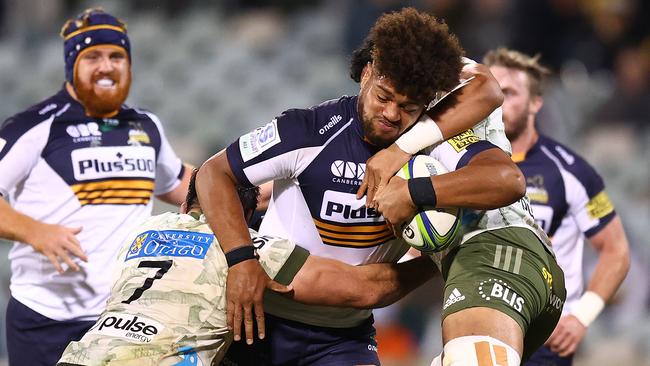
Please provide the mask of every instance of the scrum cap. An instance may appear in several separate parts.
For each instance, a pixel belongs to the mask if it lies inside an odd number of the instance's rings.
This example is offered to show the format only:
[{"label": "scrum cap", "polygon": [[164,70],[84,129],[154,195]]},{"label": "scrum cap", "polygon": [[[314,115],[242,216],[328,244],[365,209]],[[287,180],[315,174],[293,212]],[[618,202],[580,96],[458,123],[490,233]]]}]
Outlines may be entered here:
[{"label": "scrum cap", "polygon": [[117,18],[107,13],[102,8],[92,8],[86,10],[75,18],[67,21],[63,26],[60,34],[64,41],[64,53],[66,80],[73,85],[74,70],[79,55],[84,51],[94,46],[108,44],[114,45],[124,48],[131,61],[130,44],[126,29],[126,24]]}]

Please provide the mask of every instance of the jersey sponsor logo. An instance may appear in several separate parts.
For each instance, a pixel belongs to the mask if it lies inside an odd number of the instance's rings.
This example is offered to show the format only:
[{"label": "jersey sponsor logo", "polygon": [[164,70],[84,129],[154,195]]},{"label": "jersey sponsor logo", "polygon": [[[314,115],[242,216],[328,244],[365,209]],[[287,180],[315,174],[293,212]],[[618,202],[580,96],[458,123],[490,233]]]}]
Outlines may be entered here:
[{"label": "jersey sponsor logo", "polygon": [[448,143],[453,147],[456,152],[459,152],[465,149],[472,144],[480,141],[480,138],[474,134],[473,130],[469,129],[447,140]]},{"label": "jersey sponsor logo", "polygon": [[553,293],[551,293],[549,297],[549,305],[553,307],[557,310],[561,311],[563,307],[564,303],[564,301],[559,297]]},{"label": "jersey sponsor logo", "polygon": [[364,179],[366,167],[366,163],[359,163],[337,160],[332,163],[330,168],[331,172],[334,176],[331,182],[353,185],[360,185],[362,180]]},{"label": "jersey sponsor logo", "polygon": [[241,155],[244,162],[246,162],[256,157],[273,146],[281,142],[281,140],[277,126],[277,119],[274,119],[262,127],[258,128],[251,132],[239,138],[239,146]]},{"label": "jersey sponsor logo", "polygon": [[545,188],[544,179],[544,175],[539,174],[526,178],[527,189],[526,194],[531,202],[546,204],[549,200],[549,196],[548,192]]},{"label": "jersey sponsor logo", "polygon": [[88,142],[97,140],[101,140],[102,133],[100,130],[99,125],[95,122],[90,122],[73,125],[69,125],[66,129],[67,134],[73,138],[73,143],[84,142]]},{"label": "jersey sponsor logo", "polygon": [[42,108],[38,113],[39,115],[43,115],[49,112],[57,107],[57,105],[53,103],[51,103]]},{"label": "jersey sponsor logo", "polygon": [[466,297],[460,293],[460,291],[456,288],[454,288],[445,303],[443,307],[443,310],[452,305],[463,300],[465,300]]},{"label": "jersey sponsor logo", "polygon": [[155,170],[156,166],[155,157],[155,149],[149,146],[113,147],[99,146],[101,147],[91,147],[79,149],[72,151],[71,155],[75,179],[79,181],[121,177],[119,178],[138,177],[155,178]]},{"label": "jersey sponsor logo", "polygon": [[186,257],[200,259],[204,259],[210,246],[214,240],[214,235],[205,233],[171,230],[166,230],[160,231],[150,230],[138,235],[131,244],[126,254],[125,261],[137,258],[166,256],[177,257]]},{"label": "jersey sponsor logo", "polygon": [[2,152],[2,150],[3,150],[5,146],[7,141],[5,139],[1,138],[0,139],[0,152]]},{"label": "jersey sponsor logo", "polygon": [[129,122],[130,127],[131,127],[128,133],[129,137],[127,143],[132,146],[139,146],[145,144],[150,144],[150,138],[142,126],[140,122]]},{"label": "jersey sponsor logo", "polygon": [[517,311],[521,312],[525,303],[525,299],[518,294],[505,282],[499,279],[491,278],[487,280],[479,282],[478,292],[481,298],[489,301],[496,300],[501,300]]},{"label": "jersey sponsor logo", "polygon": [[319,130],[319,134],[322,135],[337,124],[343,119],[340,115],[334,115],[336,116],[331,116],[329,122],[321,128]]},{"label": "jersey sponsor logo", "polygon": [[144,316],[112,312],[108,312],[87,332],[90,334],[123,338],[132,342],[143,343],[148,343],[152,342],[153,338],[165,328],[163,324]]},{"label": "jersey sponsor logo", "polygon": [[355,194],[326,190],[324,194],[320,214],[321,218],[336,222],[345,223],[357,223],[380,222],[384,219],[375,209],[365,207],[365,199],[357,199]]},{"label": "jersey sponsor logo", "polygon": [[587,211],[589,215],[593,219],[599,219],[604,217],[614,211],[614,207],[606,192],[602,191],[594,196],[587,204]]}]

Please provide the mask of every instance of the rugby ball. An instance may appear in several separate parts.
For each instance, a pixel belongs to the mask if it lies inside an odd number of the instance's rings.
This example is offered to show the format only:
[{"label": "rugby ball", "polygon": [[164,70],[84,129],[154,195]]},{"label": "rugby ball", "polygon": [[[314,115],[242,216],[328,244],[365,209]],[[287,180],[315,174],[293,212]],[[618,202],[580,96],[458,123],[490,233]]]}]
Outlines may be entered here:
[{"label": "rugby ball", "polygon": [[[460,209],[456,208],[450,209],[440,209],[424,207],[424,210],[416,213],[412,219],[402,224],[402,238],[411,246],[423,252],[428,253],[440,251],[448,247],[455,239],[461,225],[462,214]],[[396,176],[406,180],[413,178],[426,177],[443,174],[448,172],[446,168],[438,161],[434,158],[427,155],[417,155],[412,158],[397,172]]]}]

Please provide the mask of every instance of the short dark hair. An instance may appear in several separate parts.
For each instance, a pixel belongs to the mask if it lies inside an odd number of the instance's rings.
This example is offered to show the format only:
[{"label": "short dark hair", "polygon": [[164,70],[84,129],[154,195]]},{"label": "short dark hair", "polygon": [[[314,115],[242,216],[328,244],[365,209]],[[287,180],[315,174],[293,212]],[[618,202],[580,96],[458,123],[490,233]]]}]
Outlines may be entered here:
[{"label": "short dark hair", "polygon": [[532,57],[517,51],[505,48],[498,48],[489,52],[483,57],[483,62],[487,67],[498,66],[522,71],[528,75],[529,83],[529,91],[531,95],[537,96],[541,96],[546,79],[551,74],[550,70],[539,63],[541,55],[537,54]]},{"label": "short dark hair", "polygon": [[[237,192],[243,207],[244,213],[253,212],[257,207],[259,192],[259,186],[250,187],[236,186]],[[196,188],[196,176],[200,168],[195,168],[192,172],[186,197],[185,202],[188,208],[188,209],[199,204]]]},{"label": "short dark hair", "polygon": [[351,62],[351,77],[359,83],[363,67],[371,61],[379,74],[388,78],[398,92],[416,101],[427,103],[435,98],[437,92],[450,90],[458,84],[462,63],[461,58],[464,53],[456,36],[450,33],[446,24],[433,16],[419,11],[413,8],[404,8],[400,11],[382,15],[373,26],[360,48],[353,52]]}]

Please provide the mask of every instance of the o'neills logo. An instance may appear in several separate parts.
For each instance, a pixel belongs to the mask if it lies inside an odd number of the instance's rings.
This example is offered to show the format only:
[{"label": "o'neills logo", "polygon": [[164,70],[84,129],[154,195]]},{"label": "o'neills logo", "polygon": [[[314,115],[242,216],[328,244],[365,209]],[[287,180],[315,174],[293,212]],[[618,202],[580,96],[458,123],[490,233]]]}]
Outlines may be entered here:
[{"label": "o'neills logo", "polygon": [[165,328],[162,324],[152,319],[146,317],[135,315],[120,313],[107,313],[90,329],[88,333],[100,334],[103,336],[108,336],[122,338],[141,343],[149,343],[153,340],[154,336]]}]

